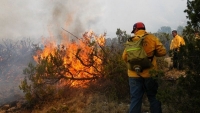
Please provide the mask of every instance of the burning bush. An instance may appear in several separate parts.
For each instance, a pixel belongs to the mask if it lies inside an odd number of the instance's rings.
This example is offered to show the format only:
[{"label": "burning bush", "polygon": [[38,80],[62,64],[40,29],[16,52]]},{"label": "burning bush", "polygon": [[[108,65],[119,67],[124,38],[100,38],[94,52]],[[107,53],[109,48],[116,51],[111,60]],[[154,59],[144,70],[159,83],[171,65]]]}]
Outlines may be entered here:
[{"label": "burning bush", "polygon": [[[26,99],[31,103],[29,104],[35,104],[35,102],[48,100],[61,95],[58,93],[63,91],[60,90],[64,87],[78,87],[87,88],[89,81],[91,81],[101,88],[100,86],[105,86],[103,85],[99,85],[100,82],[96,82],[101,79],[111,81],[110,86],[112,90],[108,89],[107,92],[112,91],[117,98],[126,96],[121,92],[121,89],[126,89],[128,83],[126,77],[127,77],[126,73],[126,69],[125,65],[121,59],[122,49],[118,49],[116,44],[115,48],[112,46],[104,46],[105,42],[105,35],[96,36],[93,32],[86,32],[82,38],[78,38],[78,40],[69,42],[65,40],[61,41],[64,42],[58,46],[53,42],[45,43],[44,49],[38,49],[34,58],[37,63],[36,66],[30,63],[27,68],[23,71],[26,76],[21,83],[20,88],[25,94]],[[127,82],[127,84],[123,83]],[[121,84],[119,87],[119,83]]]}]

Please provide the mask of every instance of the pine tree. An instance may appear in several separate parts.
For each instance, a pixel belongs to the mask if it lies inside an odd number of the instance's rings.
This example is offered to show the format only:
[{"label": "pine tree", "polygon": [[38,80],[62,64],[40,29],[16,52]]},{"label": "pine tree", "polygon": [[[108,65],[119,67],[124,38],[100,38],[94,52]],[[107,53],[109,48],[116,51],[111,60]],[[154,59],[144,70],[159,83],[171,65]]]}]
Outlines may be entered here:
[{"label": "pine tree", "polygon": [[190,33],[195,31],[196,30],[200,30],[200,6],[199,8],[200,4],[200,0],[193,0],[191,1],[187,0],[187,9],[183,12],[187,13],[187,14],[186,18],[190,20],[187,21],[187,24],[185,32]]},{"label": "pine tree", "polygon": [[199,98],[200,92],[200,63],[200,41],[198,40],[194,40],[194,31],[199,31],[200,23],[200,0],[195,0],[191,1],[187,0],[187,9],[183,12],[187,13],[186,19],[187,18],[188,18],[187,25],[184,30],[183,33],[184,39],[185,37],[186,44],[185,46],[180,48],[180,53],[183,57],[184,58],[182,62],[184,63],[185,75],[172,82],[167,81],[163,81],[166,83],[162,83],[162,89],[159,90],[158,97],[163,103],[164,104],[168,105],[171,110],[171,112],[180,113],[199,113],[200,111],[199,105],[200,103],[200,96]]}]

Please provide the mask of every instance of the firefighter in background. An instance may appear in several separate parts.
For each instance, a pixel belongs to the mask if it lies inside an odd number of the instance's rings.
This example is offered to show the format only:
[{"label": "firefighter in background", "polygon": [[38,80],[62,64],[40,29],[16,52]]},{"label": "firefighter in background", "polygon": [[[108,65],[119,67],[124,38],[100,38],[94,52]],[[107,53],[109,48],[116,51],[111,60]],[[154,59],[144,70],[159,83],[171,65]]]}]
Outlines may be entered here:
[{"label": "firefighter in background", "polygon": [[183,57],[180,53],[179,50],[180,52],[180,47],[185,45],[185,43],[184,39],[180,36],[178,35],[176,30],[173,30],[172,33],[173,37],[174,37],[171,42],[170,46],[170,50],[172,50],[173,54],[173,68],[176,68],[181,70],[183,67],[182,61],[180,61],[184,58]]}]

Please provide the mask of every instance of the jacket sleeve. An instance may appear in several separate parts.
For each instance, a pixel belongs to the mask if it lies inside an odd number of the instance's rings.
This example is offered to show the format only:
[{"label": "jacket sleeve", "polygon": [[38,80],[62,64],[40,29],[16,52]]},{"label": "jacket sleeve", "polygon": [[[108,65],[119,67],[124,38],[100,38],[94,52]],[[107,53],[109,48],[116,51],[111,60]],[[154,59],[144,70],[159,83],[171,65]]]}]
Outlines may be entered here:
[{"label": "jacket sleeve", "polygon": [[181,36],[181,43],[179,44],[184,45],[185,45],[185,42],[183,38]]},{"label": "jacket sleeve", "polygon": [[166,53],[166,48],[164,46],[159,40],[160,39],[156,38],[155,43],[156,44],[155,47],[156,45],[155,50],[155,55],[156,57],[160,57],[165,56],[167,52]]}]

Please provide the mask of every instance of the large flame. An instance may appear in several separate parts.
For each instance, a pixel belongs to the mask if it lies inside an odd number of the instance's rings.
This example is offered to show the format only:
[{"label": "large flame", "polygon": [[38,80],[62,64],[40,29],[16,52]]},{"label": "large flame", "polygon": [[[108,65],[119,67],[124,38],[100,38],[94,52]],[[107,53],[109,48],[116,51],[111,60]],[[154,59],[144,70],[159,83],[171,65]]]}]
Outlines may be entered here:
[{"label": "large flame", "polygon": [[[102,53],[101,47],[104,46],[105,42],[105,35],[106,34],[97,36],[93,31],[90,31],[83,34],[83,37],[78,39],[75,41],[69,41],[69,39],[65,33],[62,34],[62,39],[61,44],[57,44],[55,40],[53,40],[53,38],[47,40],[47,39],[43,41],[44,46],[43,50],[37,51],[35,57],[34,55],[34,60],[39,63],[39,59],[40,60],[46,57],[50,54],[54,55],[55,51],[55,48],[60,48],[64,50],[65,50],[64,56],[62,56],[64,60],[64,65],[70,67],[66,67],[69,69],[70,74],[68,73],[65,75],[63,75],[70,78],[72,73],[74,79],[75,78],[91,78],[95,76],[99,76],[99,75],[102,70],[102,57],[103,57],[101,53]],[[77,85],[78,84],[83,83],[83,81],[73,81],[73,85]],[[59,47],[57,46],[60,45]]]}]

